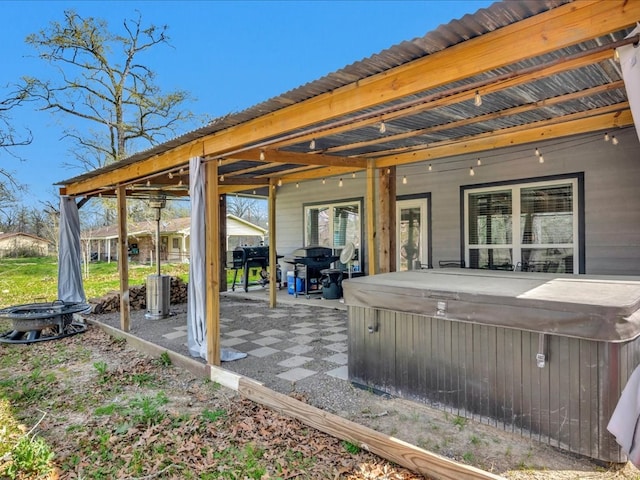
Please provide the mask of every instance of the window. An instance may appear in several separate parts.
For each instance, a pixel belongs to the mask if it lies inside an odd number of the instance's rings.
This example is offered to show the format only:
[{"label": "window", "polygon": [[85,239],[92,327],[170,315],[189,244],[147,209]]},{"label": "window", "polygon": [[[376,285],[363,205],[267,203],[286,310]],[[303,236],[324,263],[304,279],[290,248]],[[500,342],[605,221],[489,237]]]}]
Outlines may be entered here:
[{"label": "window", "polygon": [[173,238],[172,241],[172,248],[175,249],[179,249],[180,247],[179,242],[179,238]]},{"label": "window", "polygon": [[316,245],[332,248],[335,255],[339,255],[346,243],[353,243],[356,249],[355,257],[353,261],[353,267],[355,271],[359,270],[361,260],[360,255],[360,243],[362,227],[361,214],[361,200],[353,200],[344,202],[316,205],[308,205],[304,207],[304,240],[305,246]]},{"label": "window", "polygon": [[569,179],[465,190],[465,212],[466,226],[465,251],[467,265],[471,268],[479,268],[567,273],[577,272],[579,255],[578,212],[578,178]]}]

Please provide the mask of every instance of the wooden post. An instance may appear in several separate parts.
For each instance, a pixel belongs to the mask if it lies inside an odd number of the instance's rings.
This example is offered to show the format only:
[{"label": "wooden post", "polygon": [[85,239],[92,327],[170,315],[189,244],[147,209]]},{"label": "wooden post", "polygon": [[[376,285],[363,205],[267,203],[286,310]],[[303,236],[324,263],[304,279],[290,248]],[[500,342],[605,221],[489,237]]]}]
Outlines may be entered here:
[{"label": "wooden post", "polygon": [[269,246],[269,304],[270,308],[276,308],[277,299],[277,263],[276,240],[276,201],[277,185],[275,180],[271,177],[269,186],[268,207],[268,224]]},{"label": "wooden post", "polygon": [[120,310],[121,330],[128,333],[130,329],[130,304],[128,274],[128,244],[127,221],[126,194],[126,190],[124,186],[120,185],[117,189],[117,205],[118,227],[118,266],[120,281]]},{"label": "wooden post", "polygon": [[396,220],[395,222],[396,211],[395,213],[396,205],[395,199],[396,193],[396,166],[381,169],[379,181],[380,189],[379,196],[378,229],[379,261],[380,273],[396,271],[395,250],[396,241],[395,236]]},{"label": "wooden post", "polygon": [[220,290],[219,286],[220,272],[220,246],[219,239],[220,209],[219,205],[220,197],[218,192],[217,163],[212,161],[205,164],[206,184],[205,188],[206,208],[205,236],[206,280],[206,335],[208,364],[220,366]]},{"label": "wooden post", "polygon": [[368,159],[366,174],[366,211],[367,233],[367,246],[368,256],[367,254],[368,266],[367,271],[369,275],[374,275],[378,272],[377,257],[377,247],[376,242],[377,238],[376,231],[376,217],[375,182],[376,176],[375,159]]},{"label": "wooden post", "polygon": [[227,240],[226,218],[227,210],[227,194],[219,196],[220,200],[219,205],[219,245],[221,246],[219,254],[220,256],[220,286],[219,288],[220,292],[227,292],[227,272],[226,268],[227,258],[227,247],[228,249]]}]

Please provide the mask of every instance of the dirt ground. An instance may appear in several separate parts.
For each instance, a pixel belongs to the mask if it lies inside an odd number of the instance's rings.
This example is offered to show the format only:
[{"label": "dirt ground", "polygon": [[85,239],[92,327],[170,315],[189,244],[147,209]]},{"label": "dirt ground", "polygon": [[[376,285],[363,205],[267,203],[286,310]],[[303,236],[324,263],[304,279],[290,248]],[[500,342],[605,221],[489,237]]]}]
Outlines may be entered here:
[{"label": "dirt ground", "polygon": [[[610,479],[639,480],[640,472],[631,464],[606,464],[575,455],[487,424],[480,423],[422,404],[375,394],[353,386],[347,381],[320,374],[298,382],[287,382],[276,377],[282,370],[277,361],[282,358],[253,358],[250,354],[246,359],[221,364],[225,368],[265,383],[268,387],[286,394],[294,394],[307,402],[350,420],[395,437],[427,450],[511,479],[522,480],[545,479],[557,480],[580,479]],[[222,326],[221,336],[225,339],[225,332],[240,327],[249,331],[266,330],[286,330],[286,319],[305,320],[320,318],[324,309],[311,303],[300,312],[299,307],[291,305],[280,305],[275,313],[266,316],[263,303],[223,297],[221,308]],[[148,331],[140,311],[132,320],[132,330]],[[313,358],[305,367],[322,370],[322,360],[312,353],[305,354]],[[105,316],[96,317],[106,323],[117,324],[117,315]],[[175,306],[173,320],[179,322],[183,307]],[[333,310],[333,314],[346,321],[346,311]],[[185,351],[184,342],[174,343],[172,349]],[[160,331],[156,327],[154,335],[155,341],[161,343]],[[242,350],[242,345],[236,345],[236,350]]]}]

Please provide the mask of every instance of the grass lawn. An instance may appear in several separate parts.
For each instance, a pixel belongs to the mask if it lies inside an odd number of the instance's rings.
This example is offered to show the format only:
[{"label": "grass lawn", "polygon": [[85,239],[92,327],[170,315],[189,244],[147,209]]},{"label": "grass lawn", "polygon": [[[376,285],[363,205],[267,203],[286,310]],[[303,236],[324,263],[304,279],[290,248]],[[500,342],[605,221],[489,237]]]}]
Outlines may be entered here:
[{"label": "grass lawn", "polygon": [[[38,302],[50,302],[57,299],[57,274],[58,268],[57,257],[33,257],[29,258],[0,258],[0,308],[15,305]],[[85,292],[87,298],[99,297],[111,291],[119,290],[119,280],[117,262],[91,262],[89,266],[87,275],[83,270],[85,276],[83,280]],[[157,273],[157,267],[130,263],[129,268],[129,286],[145,284],[148,275]],[[162,274],[180,277],[183,281],[188,282],[189,265],[184,263],[162,263],[161,268]],[[251,282],[259,280],[259,269],[251,269],[249,278]],[[233,278],[233,270],[228,270],[227,275],[227,285],[231,285]],[[242,270],[238,270],[238,283],[242,277]]]}]

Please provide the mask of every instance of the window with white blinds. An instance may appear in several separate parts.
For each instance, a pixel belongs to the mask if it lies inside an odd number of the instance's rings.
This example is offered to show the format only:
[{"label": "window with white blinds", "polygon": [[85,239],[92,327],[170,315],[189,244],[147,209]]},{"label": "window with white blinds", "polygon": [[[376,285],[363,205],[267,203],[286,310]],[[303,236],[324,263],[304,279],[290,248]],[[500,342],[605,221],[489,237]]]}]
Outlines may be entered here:
[{"label": "window with white blinds", "polygon": [[577,178],[465,190],[465,216],[466,230],[465,247],[466,265],[472,268],[570,273],[577,272],[578,248],[578,217]]}]

